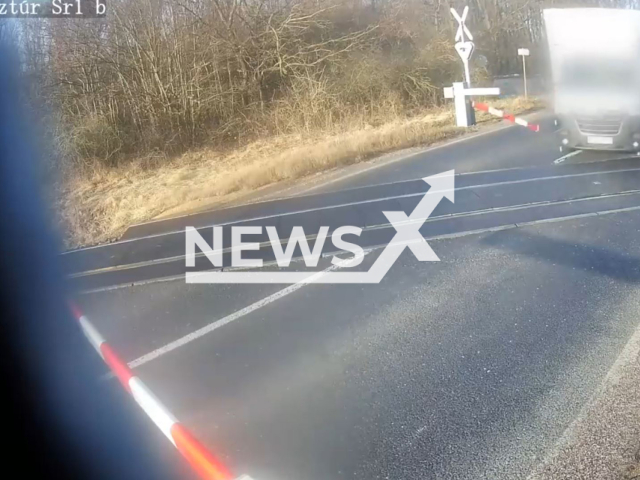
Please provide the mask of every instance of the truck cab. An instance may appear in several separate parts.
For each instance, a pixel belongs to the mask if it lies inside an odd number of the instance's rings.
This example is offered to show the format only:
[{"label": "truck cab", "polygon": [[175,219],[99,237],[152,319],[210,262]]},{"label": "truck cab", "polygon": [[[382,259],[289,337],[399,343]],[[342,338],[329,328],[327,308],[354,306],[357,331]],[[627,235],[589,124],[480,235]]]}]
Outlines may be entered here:
[{"label": "truck cab", "polygon": [[580,149],[614,150],[640,152],[640,11],[594,8],[568,8],[564,9],[546,9],[544,15],[551,68],[553,104],[556,117],[558,143],[561,150]]}]

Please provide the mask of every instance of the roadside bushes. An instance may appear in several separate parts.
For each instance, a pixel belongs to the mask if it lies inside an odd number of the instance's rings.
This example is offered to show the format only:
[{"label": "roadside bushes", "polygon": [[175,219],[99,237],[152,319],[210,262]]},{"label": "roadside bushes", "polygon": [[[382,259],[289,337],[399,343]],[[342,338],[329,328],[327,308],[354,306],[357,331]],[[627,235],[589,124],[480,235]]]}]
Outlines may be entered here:
[{"label": "roadside bushes", "polygon": [[[139,157],[170,158],[198,146],[234,147],[267,135],[342,131],[346,128],[378,125],[442,103],[442,86],[461,76],[461,68],[452,45],[455,26],[444,3],[430,0],[110,0],[108,18],[85,21],[29,21],[19,31],[25,77],[29,77],[30,98],[60,119],[64,127],[57,131],[69,137],[55,143],[66,147],[61,157],[77,170],[116,166]],[[539,7],[535,1],[515,0],[504,6],[482,0],[475,0],[471,15],[479,52],[490,58],[505,56],[500,66],[512,65],[501,48],[515,38],[526,38],[524,46],[539,37]]]},{"label": "roadside bushes", "polygon": [[400,19],[426,9],[420,1],[382,4],[329,0],[274,0],[256,3],[231,0],[112,0],[107,20],[42,23],[21,33],[26,46],[25,69],[34,79],[39,100],[61,115],[68,136],[66,156],[80,168],[96,162],[111,167],[133,157],[156,152],[170,157],[202,144],[237,145],[263,135],[333,130],[347,124],[377,124],[438,103],[441,82],[457,70],[455,61],[442,34],[425,24],[423,28],[434,32],[418,37],[400,26]]}]

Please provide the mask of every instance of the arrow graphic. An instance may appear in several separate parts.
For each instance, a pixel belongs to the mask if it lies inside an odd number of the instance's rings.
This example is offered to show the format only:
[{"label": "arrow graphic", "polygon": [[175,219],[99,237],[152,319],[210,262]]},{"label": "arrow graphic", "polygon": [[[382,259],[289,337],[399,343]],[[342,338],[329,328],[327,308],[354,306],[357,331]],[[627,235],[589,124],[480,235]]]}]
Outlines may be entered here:
[{"label": "arrow graphic", "polygon": [[186,272],[185,277],[187,283],[275,283],[280,284],[309,283],[332,284],[372,284],[380,282],[393,265],[405,248],[409,248],[419,261],[439,261],[438,257],[420,232],[420,229],[444,197],[453,203],[455,199],[455,171],[451,170],[422,179],[431,187],[420,200],[418,204],[409,215],[402,211],[384,211],[383,213],[397,232],[368,271],[353,272],[333,271],[339,268],[346,268],[361,263],[362,255],[337,262],[322,272],[255,272],[240,271]]}]

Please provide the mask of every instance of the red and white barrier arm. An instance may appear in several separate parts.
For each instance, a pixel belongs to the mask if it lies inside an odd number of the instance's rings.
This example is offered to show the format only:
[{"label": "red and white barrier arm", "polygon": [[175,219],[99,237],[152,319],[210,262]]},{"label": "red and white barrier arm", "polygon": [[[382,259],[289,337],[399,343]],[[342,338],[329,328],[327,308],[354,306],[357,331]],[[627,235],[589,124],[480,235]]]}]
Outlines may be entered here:
[{"label": "red and white barrier arm", "polygon": [[494,108],[486,104],[479,102],[473,102],[473,106],[477,109],[486,112],[490,114],[504,119],[516,124],[526,127],[535,132],[539,132],[540,128],[538,124],[531,124],[524,119],[504,112],[504,111]]},{"label": "red and white barrier arm", "polygon": [[[78,321],[86,337],[119,380],[124,387],[156,425],[173,444],[201,478],[207,480],[231,480],[235,478],[225,466],[214,458],[212,454],[185,428],[148,388],[131,370],[125,362],[121,360],[115,352],[75,304],[70,303],[71,310]],[[236,480],[252,480],[247,476],[243,475]]]}]

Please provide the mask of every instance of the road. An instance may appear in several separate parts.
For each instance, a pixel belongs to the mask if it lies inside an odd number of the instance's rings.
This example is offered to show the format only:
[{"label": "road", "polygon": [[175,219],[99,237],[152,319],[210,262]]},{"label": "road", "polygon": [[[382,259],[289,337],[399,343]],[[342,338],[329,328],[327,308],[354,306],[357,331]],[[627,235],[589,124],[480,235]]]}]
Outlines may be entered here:
[{"label": "road", "polygon": [[[302,195],[134,227],[120,243],[68,253],[62,258],[82,309],[173,412],[236,471],[261,480],[480,478],[499,479],[525,478],[552,448],[600,383],[638,326],[640,261],[640,160],[622,155],[586,152],[564,158],[554,146],[551,121],[544,117],[539,135],[517,126],[495,130],[386,163],[365,165],[358,174],[335,178]],[[442,261],[423,263],[406,249],[379,285],[307,285],[286,290],[286,285],[196,285],[184,283],[184,226],[196,226],[205,236],[212,224],[275,225],[282,238],[297,224],[312,232],[320,226],[356,225],[364,228],[360,245],[373,248],[359,268],[367,269],[394,233],[381,211],[412,210],[429,187],[420,178],[452,169],[456,170],[456,203],[443,200],[421,231]],[[327,245],[318,269],[328,268],[333,247]],[[265,247],[255,254],[268,262],[274,258]],[[198,257],[195,270],[211,268],[204,257]],[[298,261],[290,269],[305,269]]]}]

